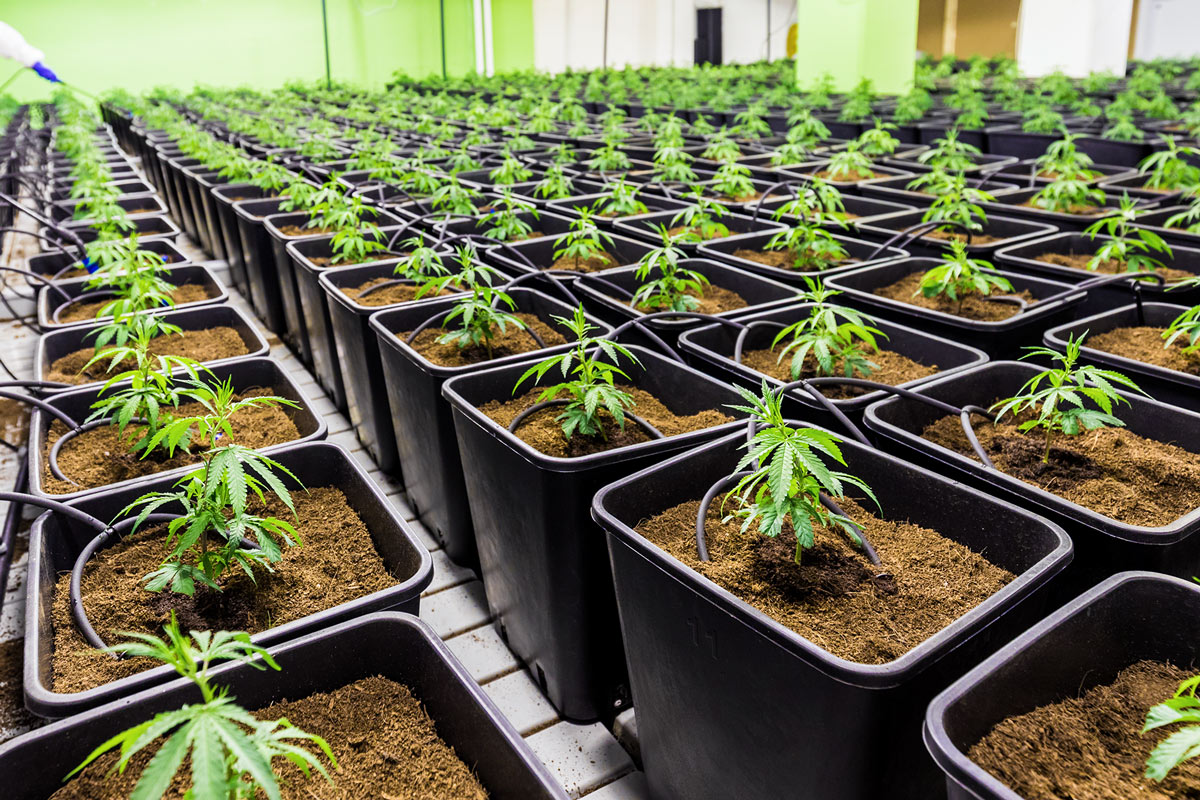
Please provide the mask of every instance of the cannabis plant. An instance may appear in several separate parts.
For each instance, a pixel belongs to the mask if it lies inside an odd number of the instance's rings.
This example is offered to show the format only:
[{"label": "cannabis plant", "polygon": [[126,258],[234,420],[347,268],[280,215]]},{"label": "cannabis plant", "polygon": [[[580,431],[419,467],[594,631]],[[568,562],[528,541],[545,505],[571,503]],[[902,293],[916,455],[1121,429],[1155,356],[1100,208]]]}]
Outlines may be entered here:
[{"label": "cannabis plant", "polygon": [[806,278],[807,291],[797,298],[798,302],[813,303],[807,316],[783,328],[772,341],[772,350],[786,340],[786,344],[780,352],[778,359],[780,363],[791,354],[790,375],[793,380],[801,379],[807,359],[812,355],[817,375],[829,376],[834,374],[837,361],[842,360],[845,377],[868,377],[876,366],[869,358],[869,353],[878,351],[877,336],[888,337],[873,325],[873,320],[857,311],[827,301],[841,292],[825,288],[819,281]]},{"label": "cannabis plant", "polygon": [[754,526],[764,535],[774,539],[783,533],[785,524],[790,522],[796,541],[794,559],[800,565],[803,551],[815,545],[815,527],[840,528],[856,543],[862,542],[851,519],[828,510],[822,505],[821,492],[842,498],[848,486],[856,487],[874,501],[874,494],[862,480],[845,472],[829,469],[824,458],[845,466],[838,436],[816,428],[794,428],[787,425],[782,410],[782,392],[773,392],[764,379],[760,395],[735,385],[747,405],[730,406],[747,414],[760,426],[752,439],[743,446],[747,451],[736,467],[736,471],[750,470],[724,499],[722,507],[732,499],[738,506],[729,517],[741,517],[743,533]]},{"label": "cannabis plant", "polygon": [[945,178],[939,186],[929,186],[929,191],[935,191],[937,195],[923,216],[921,221],[944,223],[937,229],[943,231],[952,230],[951,222],[974,232],[980,232],[987,220],[986,214],[980,204],[995,200],[993,196],[987,192],[969,185],[966,178],[960,174],[938,173]]},{"label": "cannabis plant", "polygon": [[1196,166],[1196,162],[1200,160],[1200,148],[1192,146],[1180,146],[1174,136],[1164,136],[1163,140],[1167,145],[1166,149],[1157,151],[1146,158],[1139,164],[1138,172],[1146,177],[1145,186],[1150,189],[1169,191],[1194,188],[1200,184],[1200,166]]},{"label": "cannabis plant", "polygon": [[[705,276],[680,264],[685,254],[676,245],[678,239],[672,236],[664,226],[659,226],[661,244],[647,252],[639,262],[635,271],[635,277],[641,282],[629,304],[635,308],[644,307],[655,311],[662,310],[682,312],[695,310],[699,305],[699,298],[703,296],[704,288],[709,282]],[[657,272],[658,278],[650,279]]]},{"label": "cannabis plant", "polygon": [[636,356],[618,343],[590,335],[596,328],[587,322],[582,306],[576,306],[572,318],[554,317],[555,321],[573,332],[576,341],[574,347],[564,353],[550,357],[532,366],[522,374],[514,387],[514,393],[531,377],[535,383],[552,370],[557,369],[566,380],[543,389],[536,402],[554,401],[564,394],[567,399],[563,412],[555,418],[561,425],[564,436],[569,440],[575,433],[608,439],[599,413],[606,410],[620,430],[624,430],[625,412],[635,407],[634,399],[616,385],[616,378],[630,379],[615,363],[623,357],[640,367],[640,362]]},{"label": "cannabis plant", "polygon": [[648,213],[648,207],[637,196],[640,187],[629,183],[622,177],[609,184],[606,192],[594,202],[592,211],[595,215],[605,217],[622,217]]},{"label": "cannabis plant", "polygon": [[[1182,352],[1186,355],[1193,355],[1200,352],[1200,306],[1194,306],[1180,314],[1172,321],[1162,335],[1165,341],[1164,349],[1170,347],[1178,340],[1183,337],[1187,338],[1188,344],[1184,346]],[[1172,289],[1189,288],[1200,286],[1200,276],[1194,277],[1172,287]]]},{"label": "cannabis plant", "polygon": [[975,166],[976,162],[974,157],[980,154],[979,148],[959,140],[957,128],[949,128],[942,137],[936,140],[932,148],[918,156],[918,161],[934,170],[940,170],[946,172],[962,172]]},{"label": "cannabis plant", "polygon": [[[991,407],[997,424],[1008,413],[1018,418],[1026,414],[1033,416],[1019,423],[1018,429],[1023,432],[1041,428],[1046,435],[1042,463],[1048,463],[1054,434],[1074,436],[1082,432],[1110,427],[1124,427],[1124,423],[1113,414],[1114,406],[1128,402],[1118,391],[1114,384],[1136,391],[1141,391],[1131,379],[1118,372],[1089,365],[1077,365],[1086,333],[1077,338],[1071,335],[1063,353],[1044,347],[1029,347],[1025,358],[1048,359],[1059,367],[1042,370],[1027,381],[1016,396],[998,401]],[[1086,400],[1092,401],[1097,408],[1088,408]]]},{"label": "cannabis plant", "polygon": [[165,628],[166,639],[142,633],[124,633],[131,640],[105,648],[106,652],[124,656],[148,658],[167,664],[199,690],[202,701],[160,714],[101,743],[66,779],[70,779],[106,753],[120,749],[113,771],[124,773],[137,754],[162,740],[139,778],[131,796],[137,800],[154,800],[167,794],[184,764],[188,763],[190,783],[185,795],[196,800],[236,800],[264,795],[270,800],[281,800],[282,794],[271,762],[285,758],[309,777],[313,770],[331,780],[321,757],[305,746],[314,746],[337,768],[337,762],[327,742],[319,736],[302,731],[286,720],[261,721],[236,703],[226,687],[212,685],[209,669],[218,662],[238,662],[260,670],[281,668],[265,649],[253,644],[248,633],[193,631],[184,636],[173,611]]},{"label": "cannabis plant", "polygon": [[961,311],[963,301],[970,296],[989,296],[993,291],[1012,292],[1014,287],[1007,279],[997,273],[993,266],[984,260],[968,258],[966,245],[956,239],[950,242],[950,253],[943,256],[942,263],[923,274],[917,294],[930,298],[944,296],[957,304],[957,310]]},{"label": "cannabis plant", "polygon": [[863,152],[855,141],[847,143],[844,149],[834,154],[830,157],[826,171],[830,179],[838,181],[853,182],[870,178],[874,176],[870,157]]},{"label": "cannabis plant", "polygon": [[504,189],[497,201],[493,201],[491,210],[486,218],[487,226],[482,233],[486,238],[509,242],[527,238],[532,232],[532,227],[518,215],[527,213],[536,220],[540,215],[533,204],[516,198],[509,189]]},{"label": "cannabis plant", "polygon": [[469,245],[457,248],[456,259],[460,268],[458,272],[437,276],[421,285],[414,296],[419,299],[428,294],[437,295],[444,291],[465,290],[441,324],[445,331],[437,340],[438,344],[452,345],[462,350],[474,347],[484,347],[489,360],[494,356],[493,342],[496,336],[505,334],[509,326],[522,331],[526,325],[510,311],[515,310],[516,304],[507,293],[493,286],[494,279],[500,275],[497,270],[478,261],[474,247]]},{"label": "cannabis plant", "polygon": [[696,188],[684,196],[691,204],[677,213],[671,221],[671,226],[682,228],[682,234],[685,240],[700,242],[728,236],[730,232],[727,226],[717,220],[730,214],[728,209],[717,201],[704,195],[701,189]]},{"label": "cannabis plant", "polygon": [[1135,225],[1137,214],[1137,203],[1127,195],[1123,195],[1120,202],[1119,213],[1103,218],[1087,228],[1083,233],[1093,240],[1100,234],[1109,236],[1088,262],[1088,269],[1095,270],[1109,260],[1122,264],[1127,272],[1153,271],[1164,266],[1162,262],[1150,255],[1150,253],[1162,253],[1168,258],[1172,257],[1171,248],[1159,235],[1150,230]]},{"label": "cannabis plant", "polygon": [[553,255],[555,261],[565,258],[571,259],[574,269],[578,270],[581,263],[590,259],[606,257],[605,244],[612,247],[613,243],[612,237],[598,228],[589,209],[582,207],[576,207],[578,218],[571,223],[568,231],[555,240]]}]

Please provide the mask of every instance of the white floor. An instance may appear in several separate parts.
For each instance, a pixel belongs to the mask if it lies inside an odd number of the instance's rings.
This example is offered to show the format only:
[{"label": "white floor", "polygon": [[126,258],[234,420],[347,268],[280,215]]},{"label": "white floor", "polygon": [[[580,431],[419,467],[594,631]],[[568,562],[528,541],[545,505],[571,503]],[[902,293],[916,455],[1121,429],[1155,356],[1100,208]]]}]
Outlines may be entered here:
[{"label": "white floor", "polygon": [[[338,412],[313,377],[278,339],[259,325],[271,346],[271,355],[285,367],[314,401],[314,410],[324,415],[329,427],[329,440],[344,447],[360,462],[413,527],[434,557],[434,581],[422,596],[420,616],[439,634],[572,796],[594,800],[646,800],[645,780],[612,732],[599,723],[584,726],[562,720],[493,628],[481,582],[473,571],[455,565],[413,515],[397,482],[379,470],[357,440],[345,416]],[[38,337],[31,329],[0,317],[0,357],[20,378],[32,378],[34,346]],[[26,556],[13,566],[0,615],[0,642],[22,637]],[[0,452],[0,487],[7,489],[15,481],[18,460],[5,449]],[[181,240],[181,244],[198,263],[207,263],[227,285],[225,262],[207,262],[201,250]],[[231,287],[230,303],[256,319],[246,300]],[[16,252],[6,249],[13,266],[20,267],[23,247]],[[0,521],[7,505],[0,503]]]}]

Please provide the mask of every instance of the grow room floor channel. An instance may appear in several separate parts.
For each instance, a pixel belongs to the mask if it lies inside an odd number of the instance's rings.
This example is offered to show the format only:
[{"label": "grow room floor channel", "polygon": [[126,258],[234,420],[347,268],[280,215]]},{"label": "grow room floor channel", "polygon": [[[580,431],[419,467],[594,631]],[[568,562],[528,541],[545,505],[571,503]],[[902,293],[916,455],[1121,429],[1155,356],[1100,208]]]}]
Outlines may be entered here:
[{"label": "grow room floor channel", "polygon": [[[436,540],[413,515],[399,484],[378,468],[354,435],[347,417],[339,413],[312,375],[278,339],[259,325],[271,347],[271,354],[313,400],[314,410],[326,417],[330,442],[341,445],[364,467],[421,538],[433,556],[434,578],[422,597],[420,616],[436,631],[571,795],[592,800],[643,800],[648,797],[643,776],[612,732],[600,723],[581,725],[562,720],[493,628],[481,581],[472,570],[458,566],[447,557]],[[13,564],[0,615],[0,643],[20,639],[23,633],[24,591],[27,566],[27,530],[22,530],[21,556]],[[0,321],[0,359],[21,378],[33,378],[33,355],[37,334],[12,319]],[[7,450],[0,451],[0,485],[7,489],[15,481],[19,460],[15,454]],[[180,245],[197,261],[213,269],[228,287],[226,263],[206,260],[201,252],[181,239]],[[230,303],[258,321],[244,297],[229,287]],[[25,508],[27,523],[37,516],[37,509]],[[14,297],[14,308],[23,313],[22,305]],[[7,505],[0,503],[0,520]]]}]

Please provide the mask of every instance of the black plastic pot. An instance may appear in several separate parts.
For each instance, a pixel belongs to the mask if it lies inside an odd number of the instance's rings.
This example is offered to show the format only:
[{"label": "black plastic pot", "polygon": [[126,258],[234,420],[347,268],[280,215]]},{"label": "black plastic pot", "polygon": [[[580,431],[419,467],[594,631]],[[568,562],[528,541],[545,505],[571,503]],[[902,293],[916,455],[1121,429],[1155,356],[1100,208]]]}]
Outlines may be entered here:
[{"label": "black plastic pot", "polygon": [[[181,232],[179,228],[171,218],[160,214],[147,214],[143,215],[131,215],[127,218],[135,225],[132,233],[137,233],[141,242],[156,239],[176,240]],[[98,231],[90,226],[89,222],[85,220],[78,223],[63,223],[62,227],[68,229],[84,242],[88,243],[98,238]],[[51,238],[64,239],[60,235],[47,228],[39,228],[39,234]]]},{"label": "black plastic pot", "polygon": [[998,195],[995,200],[981,203],[981,207],[987,211],[988,215],[1001,214],[1008,217],[1049,224],[1065,232],[1081,231],[1101,219],[1118,210],[1120,201],[1118,195],[1106,194],[1101,207],[1108,210],[1093,214],[1076,214],[1045,210],[1022,205],[1031,200],[1041,189],[1037,189],[1020,189]]},{"label": "black plastic pot", "polygon": [[828,286],[845,293],[842,300],[845,304],[894,318],[914,327],[982,350],[994,358],[1020,354],[1021,347],[1039,343],[1042,330],[1071,318],[1086,296],[1085,290],[1072,291],[1071,284],[1004,271],[997,272],[1010,281],[1017,292],[1028,290],[1038,301],[1014,316],[1001,321],[978,321],[879,296],[873,293],[877,289],[891,285],[914,273],[924,272],[942,263],[934,259],[913,258],[899,260],[838,274],[829,279]]},{"label": "black plastic pot", "polygon": [[[293,240],[287,243],[286,250],[292,263],[300,305],[299,310],[312,354],[314,374],[319,384],[326,390],[337,409],[344,412],[346,408],[346,394],[337,352],[332,335],[327,297],[317,281],[321,273],[347,267],[330,264],[318,265],[312,258],[332,258],[331,236],[326,235]],[[386,254],[376,260],[367,263],[388,265],[394,269],[400,258]],[[394,228],[384,228],[383,232],[385,245]]]},{"label": "black plastic pot", "polygon": [[1166,203],[1178,202],[1182,192],[1181,190],[1161,190],[1151,189],[1144,186],[1149,176],[1135,173],[1129,173],[1122,177],[1116,177],[1100,181],[1098,186],[1106,192],[1114,196],[1125,194],[1135,198]]},{"label": "black plastic pot", "polygon": [[[228,305],[214,306],[162,312],[156,315],[165,322],[179,327],[184,331],[196,331],[217,327],[230,327],[236,330],[245,345],[247,352],[239,356],[201,362],[208,366],[212,366],[243,358],[266,356],[269,351],[269,346],[256,327],[240,310]],[[81,349],[94,347],[96,326],[77,326],[51,332],[39,339],[34,356],[34,375],[36,379],[44,380],[52,364],[60,358]],[[64,390],[51,388],[41,391],[45,394],[59,393]],[[80,388],[96,383],[90,382],[70,388]]]},{"label": "black plastic pot", "polygon": [[[67,255],[55,250],[30,257],[27,262],[29,271],[49,277],[55,275],[69,267],[82,265],[75,257],[78,251],[74,248],[67,248]],[[160,254],[166,263],[173,266],[190,263],[190,259],[170,240],[138,241],[139,249]]]},{"label": "black plastic pot", "polygon": [[240,245],[245,258],[245,265],[250,301],[256,312],[270,330],[278,334],[287,329],[283,311],[280,282],[276,270],[271,237],[265,228],[265,218],[279,212],[283,199],[267,199],[255,201],[241,201],[233,203]]},{"label": "black plastic pot", "polygon": [[[218,666],[210,672],[215,683],[230,686],[240,705],[253,709],[334,690],[367,677],[381,676],[408,686],[432,718],[440,735],[472,769],[495,800],[567,800],[566,794],[498,708],[427,625],[409,614],[379,611],[269,648],[281,670],[259,670],[247,665]],[[0,771],[9,776],[9,791],[26,800],[45,800],[61,787],[64,776],[85,759],[94,746],[117,733],[161,713],[201,699],[192,684],[178,680],[43,728],[0,747]]]},{"label": "black plastic pot", "polygon": [[[273,394],[298,403],[299,407],[280,406],[281,410],[291,418],[299,433],[298,443],[324,439],[327,432],[326,422],[312,410],[311,400],[284,369],[273,359],[260,357],[235,359],[211,366],[212,376],[207,379],[209,383],[231,379],[236,391],[254,388],[270,388]],[[28,457],[30,494],[62,500],[92,495],[98,492],[140,483],[163,476],[179,476],[195,468],[185,467],[157,473],[151,478],[136,478],[107,486],[86,488],[63,494],[50,494],[43,489],[42,478],[46,447],[46,433],[52,421],[42,410],[34,408],[30,420]],[[100,385],[92,384],[57,393],[48,402],[80,424],[92,413],[91,405],[99,395]],[[263,449],[272,452],[287,445],[282,444]]]},{"label": "black plastic pot", "polygon": [[[341,490],[352,508],[370,531],[378,553],[397,580],[393,586],[253,635],[256,643],[268,647],[372,612],[394,610],[418,613],[420,594],[430,583],[433,575],[432,559],[409,526],[353,457],[336,445],[320,442],[290,444],[272,452],[272,457],[289,469],[306,488],[332,486]],[[53,631],[52,609],[56,582],[62,572],[69,571],[84,546],[97,535],[95,529],[50,512],[37,519],[31,531],[29,573],[26,596],[24,687],[27,707],[40,717],[57,718],[76,714],[171,680],[176,673],[166,666],[157,667],[80,692],[65,694],[51,690]],[[71,502],[73,506],[101,520],[114,519],[125,506],[148,491],[170,491],[175,479],[162,475],[149,482],[108,490]],[[103,620],[90,619],[102,636],[108,632]]]},{"label": "black plastic pot", "polygon": [[[533,241],[543,237],[555,237],[568,231],[572,220],[571,218],[547,211],[538,211],[536,218],[533,212],[521,212],[515,215],[541,236],[521,241]],[[445,229],[448,236],[467,234],[483,235],[492,225],[489,214],[485,214],[476,219],[460,219],[440,224]],[[435,239],[441,238],[437,233]]]},{"label": "black plastic pot", "polygon": [[[534,271],[520,258],[523,256],[540,270],[551,268],[555,260],[554,253],[560,246],[556,237],[541,237],[512,244],[511,248],[519,252],[520,257],[507,248],[499,247],[486,251],[485,258],[494,263],[510,274],[518,275]],[[646,253],[652,249],[651,245],[645,241],[615,234],[611,236],[611,243],[603,242],[605,251],[616,260],[614,267],[636,265]],[[587,273],[579,272],[581,277]]]},{"label": "black plastic pot", "polygon": [[[877,320],[872,324],[888,337],[879,339],[880,347],[906,356],[922,364],[938,366],[936,375],[897,385],[912,388],[939,376],[955,373],[988,361],[987,355],[980,350],[885,320]],[[733,358],[739,331],[731,327],[714,323],[686,331],[679,338],[679,347],[693,366],[716,377],[731,381],[753,390],[760,389],[764,378],[774,387],[782,386],[783,382],[748,367]],[[783,327],[804,317],[813,306],[808,303],[782,306],[738,317],[737,322],[745,324],[760,322],[745,338],[743,352],[770,347],[776,335]],[[804,389],[795,389],[786,396],[803,410],[804,417],[835,430],[838,424]],[[856,398],[833,401],[834,405],[857,420],[868,405],[887,396],[883,392],[873,391]]]},{"label": "black plastic pot", "polygon": [[[674,227],[673,219],[678,212],[661,212],[635,216],[618,220],[613,224],[616,232],[649,242],[657,246],[663,241],[658,226]],[[730,214],[719,219],[732,234],[759,232],[775,232],[787,226],[762,217],[756,220],[749,216],[734,214]],[[681,241],[674,244],[690,256],[694,256],[698,249],[700,243]]]},{"label": "black plastic pot", "polygon": [[[932,465],[942,473],[984,487],[993,494],[1028,506],[1066,529],[1075,543],[1076,557],[1068,585],[1078,591],[1122,569],[1145,569],[1190,577],[1200,571],[1200,508],[1192,511],[1168,525],[1154,528],[1124,524],[994,469],[989,469],[977,460],[937,446],[919,436],[926,426],[945,414],[929,405],[904,398],[890,398],[868,408],[863,420],[890,447],[910,458]],[[1024,382],[1039,371],[1034,365],[1022,362],[995,362],[929,382],[914,391],[956,405],[973,404],[986,406],[1000,398],[1014,396]],[[1131,432],[1147,438],[1171,442],[1192,452],[1200,452],[1200,414],[1131,394],[1117,412]]]},{"label": "black plastic pot", "polygon": [[215,207],[217,224],[233,280],[238,289],[248,296],[250,292],[246,268],[246,254],[241,241],[234,204],[246,200],[270,199],[264,190],[250,184],[228,184],[212,188],[211,194]]},{"label": "black plastic pot", "polygon": [[[763,308],[794,300],[798,293],[794,288],[775,280],[745,271],[721,262],[698,258],[679,261],[681,268],[695,271],[706,277],[713,286],[736,292],[747,302],[746,306],[714,315],[720,317],[735,317]],[[637,267],[625,267],[579,278],[573,286],[577,294],[604,319],[617,325],[646,315],[629,305],[629,299],[641,284],[636,275]],[[646,324],[669,344],[673,344],[681,332],[705,324],[702,320],[690,318],[652,320]],[[627,341],[648,344],[640,331],[633,329]],[[628,295],[620,295],[612,286],[622,288]]]},{"label": "black plastic pot", "polygon": [[[442,396],[443,383],[454,376],[481,371],[495,366],[544,357],[568,346],[564,345],[465,367],[444,367],[428,361],[397,335],[414,329],[427,320],[450,309],[456,301],[452,298],[436,298],[376,312],[368,321],[375,334],[382,364],[382,375],[404,483],[411,506],[453,560],[468,565],[476,562],[475,543],[463,480],[463,468],[456,443],[450,405]],[[509,292],[519,311],[534,314],[556,330],[566,333],[551,316],[571,317],[572,306],[532,289],[517,286]],[[590,317],[600,336],[609,331],[608,326]],[[372,408],[382,407],[381,397],[373,396]]]},{"label": "black plastic pot", "polygon": [[[167,208],[160,197],[154,193],[146,194],[128,194],[119,196],[115,201],[117,205],[130,214],[167,214]],[[60,223],[67,222],[75,223],[94,222],[94,218],[84,218],[76,219],[74,215],[80,200],[59,200],[52,203],[50,207],[50,215],[53,221]]]},{"label": "black plastic pot", "polygon": [[[1005,248],[996,253],[996,263],[1006,269],[1049,278],[1069,283],[1077,283],[1098,277],[1099,273],[1048,263],[1037,257],[1052,253],[1068,255],[1081,254],[1091,256],[1111,238],[1106,236],[1097,236],[1094,240],[1085,234],[1073,233],[1063,233]],[[1080,313],[1089,314],[1123,305],[1129,302],[1133,295],[1128,283],[1107,285],[1089,291],[1088,299]],[[1200,303],[1200,287],[1178,288],[1179,282],[1162,286],[1146,281],[1141,287],[1142,296],[1151,301],[1183,304],[1188,306]],[[1168,268],[1200,274],[1200,249],[1171,245],[1172,255],[1147,253]]]},{"label": "black plastic pot", "polygon": [[[981,243],[973,239],[967,246],[970,257],[990,259],[997,250],[1016,243],[1058,232],[1054,225],[989,214],[986,222],[982,223],[982,234],[999,239],[995,242]],[[889,241],[901,233],[922,224],[925,211],[914,211],[906,214],[898,214],[858,226],[859,237],[877,241]],[[892,243],[919,257],[938,257],[950,250],[949,241],[922,235],[911,240],[906,237],[901,237]]]},{"label": "black plastic pot", "polygon": [[[998,180],[1017,183],[1021,188],[1038,188],[1052,182],[1052,178],[1042,176],[1037,173],[1036,159],[1031,158],[1021,160],[1005,167],[994,176]],[[1099,175],[1088,182],[1097,183],[1130,175],[1132,171],[1130,167],[1111,164],[1094,163],[1087,169]]]},{"label": "black plastic pot", "polygon": [[945,775],[948,800],[1023,800],[1018,794],[968,758],[967,751],[1005,719],[1078,696],[1095,687],[1112,683],[1121,671],[1144,659],[1186,665],[1197,662],[1196,642],[1200,639],[1200,590],[1189,581],[1143,572],[1121,572],[1091,589],[1041,621],[951,685],[931,702],[925,719],[924,737],[928,750]]},{"label": "black plastic pot", "polygon": [[783,283],[801,288],[805,287],[805,277],[822,281],[831,276],[870,264],[880,263],[909,256],[908,252],[895,247],[880,248],[879,244],[835,233],[832,237],[845,248],[848,254],[848,261],[828,269],[805,272],[771,266],[734,255],[736,251],[743,249],[762,251],[777,232],[761,232],[735,235],[709,241],[697,248],[700,256],[732,265],[751,273],[768,277]]},{"label": "black plastic pot", "polygon": [[[872,164],[871,170],[875,177],[854,181],[847,181],[826,179],[828,183],[847,193],[861,193],[861,188],[871,183],[898,177],[913,177],[913,173],[897,168]],[[830,163],[827,159],[780,166],[777,171],[780,179],[799,178],[805,178],[813,176],[827,169]]]},{"label": "black plastic pot", "polygon": [[[930,206],[936,198],[934,194],[906,188],[914,179],[914,177],[894,178],[864,185],[862,190],[864,197],[896,201],[923,208]],[[969,178],[966,184],[973,188],[980,188],[992,195],[1000,195],[1018,190],[1020,187],[1014,183],[1004,182],[992,179]]]},{"label": "black plastic pot", "polygon": [[[850,471],[876,490],[885,517],[925,525],[979,553],[1018,576],[997,593],[897,659],[880,665],[864,665],[838,658],[687,567],[634,532],[639,522],[677,504],[701,498],[706,488],[735,470],[746,435],[739,432],[613,483],[596,494],[592,514],[606,532],[622,629],[625,638],[643,763],[652,796],[696,799],[805,797],[826,800],[926,799],[939,797],[939,775],[920,745],[920,721],[929,699],[954,678],[1042,614],[1047,587],[1071,560],[1071,541],[1059,527],[1024,510],[870,448],[846,441],[841,446]],[[805,743],[780,759],[780,742]]]},{"label": "black plastic pot", "polygon": [[[138,178],[133,179],[113,180],[108,185],[117,190],[120,195],[155,193],[156,187]],[[51,200],[67,200],[70,190],[70,185],[54,190],[51,194]]]},{"label": "black plastic pot", "polygon": [[[1123,373],[1132,378],[1145,393],[1157,400],[1193,411],[1200,411],[1200,376],[1165,368],[1117,355],[1089,346],[1085,340],[1082,350],[1082,359]],[[1105,311],[1052,328],[1043,335],[1047,346],[1063,351],[1070,335],[1078,338],[1086,333],[1090,338],[1118,328],[1139,326],[1166,327],[1188,307],[1157,302],[1148,302],[1141,305],[1131,304]]]},{"label": "black plastic pot", "polygon": [[[869,192],[864,191],[864,195],[842,194],[841,201],[847,214],[852,215],[844,221],[850,231],[855,230],[858,225],[898,214],[912,211],[915,207],[907,201],[894,202],[886,199],[879,199],[869,196]],[[787,225],[794,224],[796,218],[788,214],[777,220],[773,215],[774,211],[790,200],[786,198],[766,200],[761,205],[753,204],[745,212],[753,218],[767,218]]]},{"label": "black plastic pot", "polygon": [[1173,247],[1178,244],[1195,248],[1200,246],[1200,233],[1190,233],[1184,229],[1163,227],[1168,220],[1178,214],[1187,210],[1188,206],[1172,206],[1156,211],[1152,211],[1139,215],[1137,221],[1138,227],[1146,228],[1162,236]]},{"label": "black plastic pot", "polygon": [[[477,410],[487,401],[511,399],[515,382],[531,362],[520,363],[459,376],[447,382],[442,392],[453,407],[455,427],[488,602],[503,637],[533,675],[556,708],[568,719],[587,720],[610,716],[628,705],[625,661],[602,535],[587,515],[592,496],[600,487],[675,453],[715,438],[741,424],[736,422],[578,458],[552,458],[539,452]],[[631,347],[646,369],[628,369],[632,384],[651,392],[677,413],[690,414],[739,402],[739,395],[719,381],[646,349]]]},{"label": "black plastic pot", "polygon": [[[577,218],[576,208],[581,207],[592,209],[596,203],[607,200],[607,193],[595,193],[547,202],[546,208],[550,211],[569,218]],[[638,199],[648,208],[645,213],[676,212],[688,206],[688,202],[647,192],[638,192]],[[617,221],[626,220],[639,215],[629,215],[621,217],[609,217],[594,215],[593,219],[597,225],[603,229],[610,230],[614,228]]]},{"label": "black plastic pot", "polygon": [[[96,324],[97,318],[64,323],[54,322],[52,318],[56,308],[67,302],[59,292],[59,288],[74,300],[92,291],[102,292],[104,288],[88,290],[84,277],[56,282],[55,288],[45,288],[40,291],[37,303],[38,322],[42,327],[55,330]],[[224,303],[228,298],[227,293],[208,268],[193,263],[165,268],[161,274],[164,280],[175,286],[193,284],[203,286],[209,296],[205,300],[178,304],[173,309],[182,310]],[[96,300],[112,300],[112,296],[100,296]]]}]

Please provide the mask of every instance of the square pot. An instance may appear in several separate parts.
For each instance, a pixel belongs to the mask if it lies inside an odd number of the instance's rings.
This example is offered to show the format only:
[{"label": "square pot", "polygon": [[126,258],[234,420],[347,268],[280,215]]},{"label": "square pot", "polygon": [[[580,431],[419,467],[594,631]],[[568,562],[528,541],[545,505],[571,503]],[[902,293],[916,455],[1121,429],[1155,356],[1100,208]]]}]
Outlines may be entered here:
[{"label": "square pot", "polygon": [[[621,234],[646,241],[656,246],[661,244],[662,238],[658,230],[660,225],[672,228],[672,221],[679,212],[670,211],[639,215],[618,220],[614,224],[614,230]],[[731,234],[759,232],[774,232],[785,228],[785,225],[764,218],[754,219],[748,216],[736,214],[730,214],[717,220],[728,228]],[[687,242],[679,242],[675,245],[690,256],[694,257],[701,243]]]},{"label": "square pot", "polygon": [[[362,467],[343,449],[327,442],[293,443],[273,450],[272,455],[306,486],[337,486],[368,528],[380,557],[397,578],[396,585],[253,635],[254,643],[268,647],[369,613],[388,609],[418,613],[420,594],[433,579],[432,559],[410,528]],[[70,570],[86,544],[96,536],[95,529],[54,511],[37,518],[31,531],[30,566],[26,595],[24,687],[27,707],[40,717],[55,718],[67,717],[170,681],[177,675],[169,666],[160,666],[80,692],[65,694],[51,690],[53,631],[52,608],[57,577]],[[175,482],[171,476],[158,476],[154,480],[136,485],[110,489],[71,502],[72,506],[103,521],[115,518],[124,507],[148,491],[169,491]],[[104,630],[99,620],[91,620],[98,630]]]},{"label": "square pot", "polygon": [[[39,325],[52,331],[71,327],[90,326],[102,321],[108,321],[111,317],[81,320],[70,322],[56,322],[53,318],[57,309],[67,302],[66,296],[73,301],[87,294],[96,294],[96,300],[111,299],[111,294],[103,294],[103,289],[89,290],[86,285],[88,278],[74,278],[55,282],[54,286],[41,290],[38,296],[37,309]],[[182,310],[225,303],[228,298],[226,291],[207,267],[191,264],[168,267],[161,274],[165,281],[177,287],[191,284],[203,286],[208,296],[205,300],[182,303],[174,306],[174,310]]]},{"label": "square pot", "polygon": [[[949,242],[922,234],[915,238],[906,233],[923,224],[925,210],[919,210],[904,214],[898,214],[860,225],[858,229],[861,238],[885,242],[908,251],[918,257],[938,257],[950,251]],[[993,242],[981,243],[973,239],[967,246],[968,254],[973,258],[992,259],[994,253],[1001,248],[1020,242],[1053,234],[1059,232],[1054,225],[1027,220],[989,214],[986,222],[982,222],[982,234],[998,239]]]},{"label": "square pot", "polygon": [[823,281],[828,277],[868,265],[908,257],[907,251],[832,232],[833,238],[845,248],[849,257],[848,262],[826,269],[805,272],[771,266],[734,255],[739,249],[762,250],[771,240],[777,232],[758,232],[730,236],[709,241],[699,246],[698,253],[701,257],[713,259],[794,287],[805,288],[805,277]]}]

